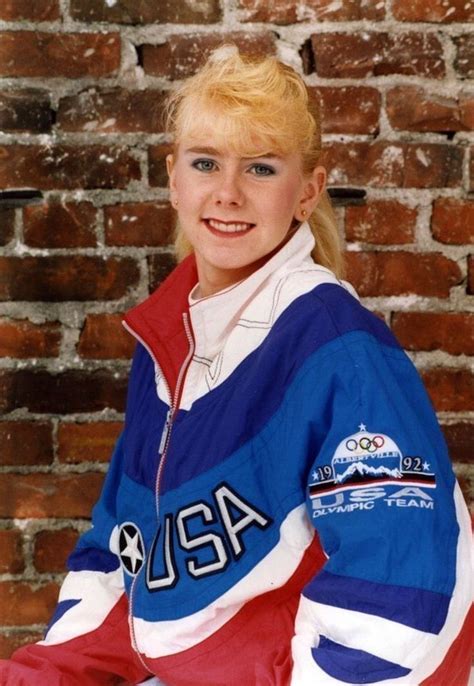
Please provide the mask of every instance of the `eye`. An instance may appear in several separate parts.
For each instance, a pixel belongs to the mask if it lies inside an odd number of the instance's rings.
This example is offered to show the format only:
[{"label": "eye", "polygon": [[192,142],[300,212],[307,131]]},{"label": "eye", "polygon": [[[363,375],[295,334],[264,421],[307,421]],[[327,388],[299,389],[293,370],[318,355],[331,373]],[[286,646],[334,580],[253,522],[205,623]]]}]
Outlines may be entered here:
[{"label": "eye", "polygon": [[198,170],[204,172],[210,172],[214,170],[215,166],[215,162],[210,159],[197,159],[192,162],[192,166]]},{"label": "eye", "polygon": [[258,176],[269,176],[275,174],[275,170],[270,166],[263,164],[255,164],[250,168],[252,172],[253,173]]}]

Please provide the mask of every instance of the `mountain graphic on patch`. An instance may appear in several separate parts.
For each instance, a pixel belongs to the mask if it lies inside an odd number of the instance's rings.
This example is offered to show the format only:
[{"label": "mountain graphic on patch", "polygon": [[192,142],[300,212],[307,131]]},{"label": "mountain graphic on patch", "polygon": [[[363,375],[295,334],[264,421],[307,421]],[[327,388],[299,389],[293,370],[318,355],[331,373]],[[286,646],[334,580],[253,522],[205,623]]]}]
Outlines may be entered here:
[{"label": "mountain graphic on patch", "polygon": [[365,479],[379,479],[385,477],[400,479],[402,475],[401,465],[402,455],[396,443],[388,436],[384,434],[376,434],[363,430],[349,436],[341,441],[334,454],[331,462],[334,476],[334,482],[340,484],[347,482],[359,482]]},{"label": "mountain graphic on patch", "polygon": [[336,474],[335,481],[337,483],[341,483],[356,475],[364,476],[365,475],[377,476],[386,475],[396,478],[401,478],[402,474],[398,468],[391,469],[382,465],[376,467],[372,467],[361,461],[350,465],[342,474]]}]

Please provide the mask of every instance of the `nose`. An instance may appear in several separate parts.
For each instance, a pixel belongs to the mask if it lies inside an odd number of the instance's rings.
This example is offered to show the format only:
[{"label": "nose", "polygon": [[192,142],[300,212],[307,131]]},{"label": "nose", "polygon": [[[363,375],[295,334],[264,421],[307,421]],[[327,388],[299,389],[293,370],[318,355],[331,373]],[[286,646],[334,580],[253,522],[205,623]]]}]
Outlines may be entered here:
[{"label": "nose", "polygon": [[216,181],[216,186],[214,192],[214,200],[218,206],[232,206],[234,207],[242,205],[243,201],[243,194],[237,171],[235,170],[230,170],[221,173]]}]

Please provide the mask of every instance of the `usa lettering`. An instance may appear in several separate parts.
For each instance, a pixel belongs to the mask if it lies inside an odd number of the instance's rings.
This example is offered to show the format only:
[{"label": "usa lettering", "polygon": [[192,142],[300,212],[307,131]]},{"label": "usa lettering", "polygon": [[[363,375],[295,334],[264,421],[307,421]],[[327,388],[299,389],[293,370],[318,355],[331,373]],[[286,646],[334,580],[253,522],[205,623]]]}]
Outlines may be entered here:
[{"label": "usa lettering", "polygon": [[[166,514],[160,534],[155,539],[147,561],[146,582],[148,589],[153,592],[172,588],[179,582],[179,573],[175,555],[177,546],[190,555],[185,556],[185,571],[191,578],[198,579],[224,571],[232,560],[238,560],[245,552],[245,533],[255,527],[263,531],[272,523],[272,519],[260,511],[224,482],[213,491],[214,502],[210,503],[200,500],[183,507],[175,514]],[[200,550],[206,550],[205,558],[207,562],[200,562],[196,553]]]}]

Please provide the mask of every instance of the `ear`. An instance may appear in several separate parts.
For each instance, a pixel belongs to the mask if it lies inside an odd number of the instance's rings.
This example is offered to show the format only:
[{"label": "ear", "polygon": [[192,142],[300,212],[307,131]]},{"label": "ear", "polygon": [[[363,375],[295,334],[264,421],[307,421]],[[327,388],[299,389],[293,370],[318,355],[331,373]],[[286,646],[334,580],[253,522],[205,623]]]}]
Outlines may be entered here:
[{"label": "ear", "polygon": [[[295,215],[300,222],[309,217],[317,205],[320,197],[326,187],[327,173],[325,167],[317,165],[309,177],[305,177],[303,183],[303,189]],[[302,210],[306,210],[303,216]]]},{"label": "ear", "polygon": [[169,184],[170,190],[172,194],[176,192],[175,181],[175,174],[174,163],[175,165],[174,155],[170,153],[166,157],[166,166],[169,179]]},{"label": "ear", "polygon": [[173,154],[169,153],[166,157],[166,166],[169,179],[170,199],[171,205],[176,209],[178,202],[176,183],[175,159]]}]

